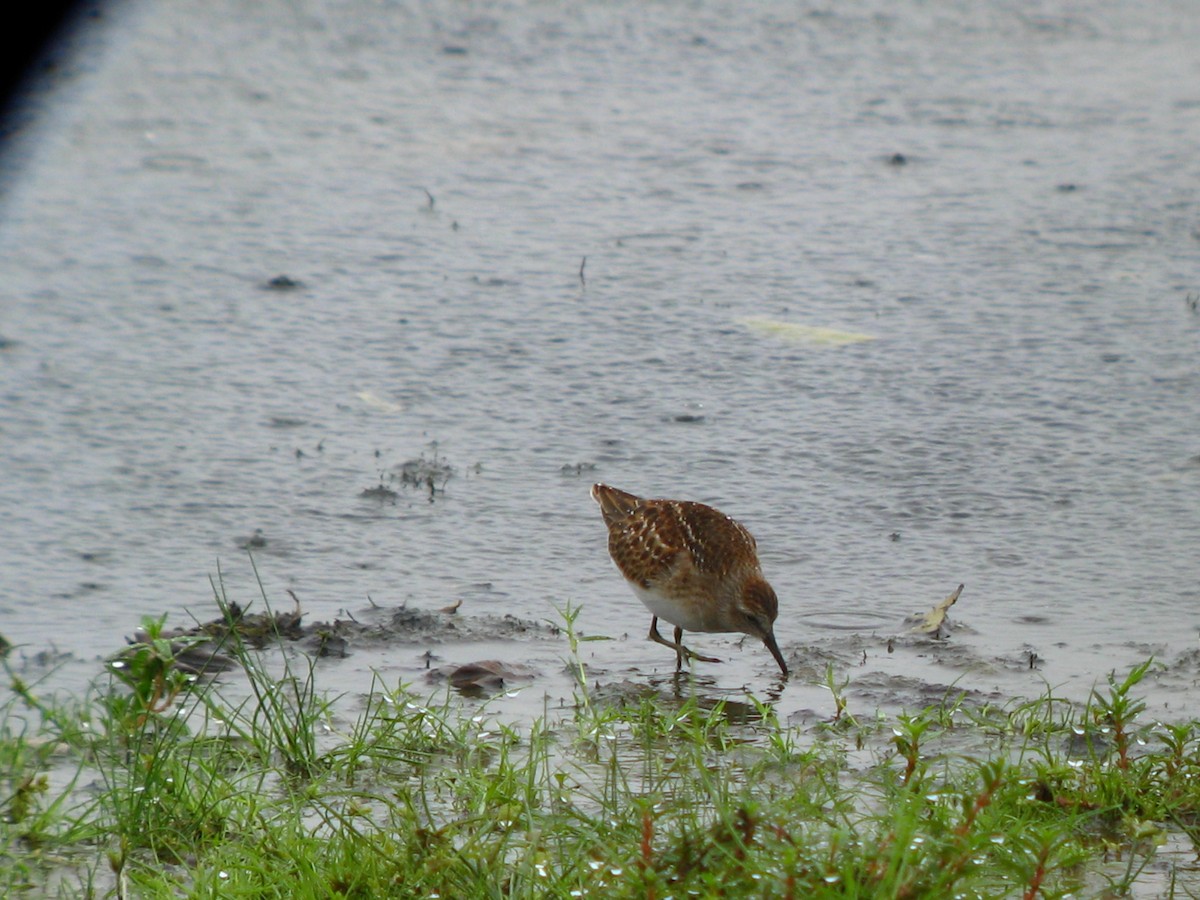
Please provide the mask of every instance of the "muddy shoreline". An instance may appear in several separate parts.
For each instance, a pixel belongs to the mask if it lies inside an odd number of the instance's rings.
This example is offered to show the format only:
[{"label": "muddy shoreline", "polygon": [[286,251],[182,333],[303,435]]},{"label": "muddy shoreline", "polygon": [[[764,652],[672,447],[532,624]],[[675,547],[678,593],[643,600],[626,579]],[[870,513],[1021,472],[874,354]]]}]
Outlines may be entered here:
[{"label": "muddy shoreline", "polygon": [[[773,677],[750,643],[731,638],[720,639],[731,665],[695,663],[691,671],[676,676],[668,659],[638,631],[618,636],[577,634],[581,670],[595,696],[610,699],[655,695],[676,699],[693,694],[726,701],[752,695],[774,705],[785,719],[800,728],[836,718],[839,709],[830,694],[839,693],[855,715],[909,712],[952,701],[979,707],[1005,707],[1057,692],[1077,704],[1087,704],[1092,688],[1104,686],[1107,672],[1094,673],[1090,681],[1050,683],[1043,670],[1054,667],[1055,655],[1027,647],[997,653],[971,625],[947,617],[935,633],[913,633],[920,616],[900,620],[893,634],[846,632],[783,647],[793,671],[789,680]],[[198,625],[164,630],[181,668],[204,676],[237,680],[227,646],[234,637],[269,657],[275,653],[301,654],[312,661],[319,689],[358,696],[370,687],[370,678],[377,674],[437,690],[449,687],[469,701],[500,697],[517,719],[538,715],[549,697],[557,704],[568,703],[578,685],[571,671],[569,638],[561,622],[466,611],[462,602],[438,609],[369,605],[327,620],[310,621],[298,601],[292,610],[257,612],[232,604],[219,615]],[[1154,716],[1169,720],[1192,716],[1200,683],[1200,648],[1182,651],[1132,642],[1127,647],[1130,664],[1155,659],[1142,687]],[[118,659],[147,637],[141,629],[107,659]]]}]

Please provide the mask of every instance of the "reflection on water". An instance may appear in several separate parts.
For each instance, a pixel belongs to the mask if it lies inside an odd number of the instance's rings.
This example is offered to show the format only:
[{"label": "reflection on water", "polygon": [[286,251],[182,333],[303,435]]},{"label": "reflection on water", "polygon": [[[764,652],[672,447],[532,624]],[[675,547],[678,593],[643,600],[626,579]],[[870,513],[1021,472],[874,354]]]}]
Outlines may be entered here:
[{"label": "reflection on water", "polygon": [[[128,4],[98,29],[73,74],[55,76],[28,162],[4,193],[0,341],[3,383],[0,631],[35,651],[49,645],[89,658],[116,647],[142,616],[204,606],[215,569],[249,597],[258,591],[243,547],[251,535],[268,596],[294,588],[322,618],[371,602],[548,619],[565,600],[584,606],[581,628],[625,640],[587,646],[608,677],[643,677],[672,663],[642,638],[649,620],[611,567],[587,491],[592,480],[714,504],[748,524],[782,604],[776,633],[790,658],[835,639],[847,659],[878,652],[900,621],[966,583],[956,614],[980,659],[1036,650],[1051,681],[1077,680],[1196,640],[1200,514],[1196,434],[1200,319],[1185,298],[1195,291],[1197,189],[1186,165],[1200,136],[1193,63],[1200,18],[1188,5],[1147,12],[1097,0],[1061,18],[963,3],[951,13],[864,3],[819,10],[784,4],[673,6],[510,3],[469,12],[452,3],[403,12],[352,5],[332,19],[314,7]],[[739,653],[710,676],[737,686],[766,677],[755,653]],[[422,458],[446,465],[445,479],[409,484],[404,466]],[[400,671],[420,671],[416,652],[389,657]]]}]

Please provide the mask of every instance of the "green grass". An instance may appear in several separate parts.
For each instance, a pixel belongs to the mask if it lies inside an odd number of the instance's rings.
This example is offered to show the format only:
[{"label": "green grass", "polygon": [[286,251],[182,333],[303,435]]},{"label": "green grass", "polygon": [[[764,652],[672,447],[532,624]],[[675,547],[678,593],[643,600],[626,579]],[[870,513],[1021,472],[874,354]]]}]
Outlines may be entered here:
[{"label": "green grass", "polygon": [[622,703],[604,702],[589,692],[569,609],[562,613],[576,685],[576,704],[523,723],[504,722],[487,707],[376,679],[364,700],[325,698],[312,665],[270,648],[260,652],[233,639],[225,649],[242,668],[238,700],[220,683],[198,683],[176,671],[160,622],[147,623],[148,638],[84,698],[46,697],[5,670],[12,694],[0,710],[0,890],[5,896],[284,897],[669,897],[704,896],[900,898],[1122,896],[1154,867],[1167,896],[1195,896],[1156,855],[1166,837],[1200,840],[1200,722],[1148,723],[1136,688],[1153,663],[1110,678],[1085,706],[1047,695],[1003,707],[970,705],[963,696],[902,716],[852,715],[835,672],[826,673],[836,713],[825,724],[799,731],[778,723],[770,706],[651,696]]}]

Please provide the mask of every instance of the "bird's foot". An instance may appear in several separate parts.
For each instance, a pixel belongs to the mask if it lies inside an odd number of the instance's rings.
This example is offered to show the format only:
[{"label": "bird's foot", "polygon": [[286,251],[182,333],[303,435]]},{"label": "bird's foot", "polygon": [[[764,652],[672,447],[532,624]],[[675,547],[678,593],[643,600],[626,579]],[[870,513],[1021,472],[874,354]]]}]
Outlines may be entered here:
[{"label": "bird's foot", "polygon": [[688,660],[692,660],[711,663],[722,663],[723,659],[703,655],[689,649],[681,645],[682,652]]}]

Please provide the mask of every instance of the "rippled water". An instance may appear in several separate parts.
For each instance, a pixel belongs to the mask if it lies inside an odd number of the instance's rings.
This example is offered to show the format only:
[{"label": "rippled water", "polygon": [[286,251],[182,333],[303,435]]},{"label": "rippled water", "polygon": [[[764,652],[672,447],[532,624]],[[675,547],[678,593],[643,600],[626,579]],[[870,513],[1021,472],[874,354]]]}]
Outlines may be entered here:
[{"label": "rippled water", "polygon": [[[714,503],[752,528],[782,603],[779,642],[802,660],[811,642],[895,632],[902,617],[967,584],[955,615],[981,658],[1041,657],[1028,683],[1090,682],[1111,667],[1194,648],[1200,623],[1200,314],[1188,300],[1200,294],[1200,9],[1190,3],[843,3],[533,3],[122,3],[96,23],[41,96],[38,124],[13,147],[0,212],[0,473],[0,631],[32,652],[53,645],[93,664],[148,614],[210,616],[208,579],[220,565],[235,600],[258,593],[241,543],[261,529],[257,566],[275,603],[291,587],[316,619],[374,602],[553,617],[552,602],[583,604],[582,628],[631,640],[588,647],[611,672],[670,670],[671,653],[641,640],[649,618],[609,563],[590,482]],[[395,499],[362,494],[420,455],[454,469],[438,494],[394,482]],[[698,637],[737,662],[711,673],[736,683],[760,680],[774,665],[762,649]],[[753,319],[871,335],[873,340],[831,346]],[[411,647],[383,662],[404,676],[420,667]],[[301,282],[293,291],[263,287],[281,273]]]}]

